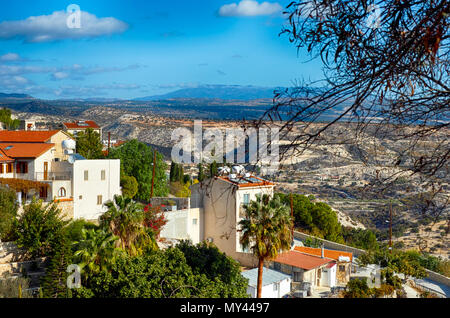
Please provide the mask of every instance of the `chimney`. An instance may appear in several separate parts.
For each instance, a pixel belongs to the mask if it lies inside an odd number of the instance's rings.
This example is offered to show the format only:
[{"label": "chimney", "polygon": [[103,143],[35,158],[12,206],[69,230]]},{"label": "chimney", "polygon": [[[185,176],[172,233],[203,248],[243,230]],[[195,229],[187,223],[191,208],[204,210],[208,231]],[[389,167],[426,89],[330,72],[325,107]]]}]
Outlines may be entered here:
[{"label": "chimney", "polygon": [[324,258],[324,244],[322,244],[321,247],[321,258]]}]

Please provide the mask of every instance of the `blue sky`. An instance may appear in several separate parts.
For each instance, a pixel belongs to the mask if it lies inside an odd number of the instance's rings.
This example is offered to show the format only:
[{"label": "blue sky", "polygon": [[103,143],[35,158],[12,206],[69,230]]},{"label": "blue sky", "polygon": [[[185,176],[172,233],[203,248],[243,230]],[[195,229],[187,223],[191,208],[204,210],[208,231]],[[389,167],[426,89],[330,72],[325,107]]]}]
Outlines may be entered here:
[{"label": "blue sky", "polygon": [[[207,84],[274,86],[290,86],[294,80],[305,78],[317,79],[322,74],[319,62],[307,62],[308,56],[302,53],[298,55],[295,47],[289,43],[287,36],[278,36],[285,20],[280,11],[291,1],[190,0],[158,1],[120,0],[94,1],[47,1],[4,1],[0,15],[0,92],[27,93],[40,98],[108,97],[123,98],[132,98],[165,93],[181,88]],[[73,3],[82,10],[80,30],[67,28],[67,6]]]}]

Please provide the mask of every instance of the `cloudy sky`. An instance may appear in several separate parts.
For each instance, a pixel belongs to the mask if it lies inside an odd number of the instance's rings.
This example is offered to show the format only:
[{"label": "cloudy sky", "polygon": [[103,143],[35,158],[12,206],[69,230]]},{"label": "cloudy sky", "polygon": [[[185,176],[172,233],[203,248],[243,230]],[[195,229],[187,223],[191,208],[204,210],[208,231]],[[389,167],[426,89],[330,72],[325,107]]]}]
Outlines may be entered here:
[{"label": "cloudy sky", "polygon": [[[63,1],[22,0],[18,1],[3,1],[0,13],[0,92],[30,94],[36,97],[49,99],[101,97],[132,98],[165,93],[176,89],[207,84],[251,85],[260,86],[290,86],[294,80],[316,78],[320,75],[320,65],[316,62],[307,62],[308,56],[297,52],[285,35],[278,36],[285,20],[282,15],[283,8],[291,1],[187,0],[159,1],[155,0],[137,0],[121,1],[117,0]],[[71,13],[78,8],[82,9],[80,14]]]}]

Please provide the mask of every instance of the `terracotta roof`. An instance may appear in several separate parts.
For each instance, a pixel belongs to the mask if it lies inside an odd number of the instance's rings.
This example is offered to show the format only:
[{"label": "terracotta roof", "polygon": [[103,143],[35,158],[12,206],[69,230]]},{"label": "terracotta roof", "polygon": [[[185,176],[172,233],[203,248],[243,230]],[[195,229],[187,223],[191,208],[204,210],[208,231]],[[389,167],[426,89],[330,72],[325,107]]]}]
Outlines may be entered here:
[{"label": "terracotta roof", "polygon": [[238,176],[234,179],[230,179],[230,177],[228,176],[220,176],[216,178],[218,178],[225,181],[233,184],[238,186],[240,188],[246,187],[267,186],[273,185],[275,184],[271,182],[261,178],[251,175],[250,177]]},{"label": "terracotta roof", "polygon": [[59,132],[59,130],[37,131],[27,131],[23,130],[13,131],[2,130],[0,133],[0,142],[29,143],[41,143],[48,142],[52,136]]},{"label": "terracotta roof", "polygon": [[0,148],[8,157],[15,158],[36,158],[38,157],[53,147],[54,147],[54,143],[0,143]]},{"label": "terracotta roof", "polygon": [[0,163],[13,162],[14,162],[14,159],[9,157],[10,156],[7,156],[0,148]]},{"label": "terracotta roof", "polygon": [[93,121],[76,121],[78,122],[68,123],[63,123],[64,126],[68,129],[84,129],[91,128],[96,129],[101,128]]},{"label": "terracotta roof", "polygon": [[274,261],[280,263],[304,269],[309,270],[319,267],[322,265],[327,264],[334,261],[331,259],[318,257],[306,254],[293,250],[280,254]]},{"label": "terracotta roof", "polygon": [[[350,263],[352,260],[352,254],[351,252],[339,251],[334,250],[324,249],[324,256],[331,259],[338,260],[340,255],[341,256],[348,257],[350,258]],[[304,247],[300,246],[296,246],[295,249],[297,251],[308,254],[317,256],[321,256],[321,248]]]}]

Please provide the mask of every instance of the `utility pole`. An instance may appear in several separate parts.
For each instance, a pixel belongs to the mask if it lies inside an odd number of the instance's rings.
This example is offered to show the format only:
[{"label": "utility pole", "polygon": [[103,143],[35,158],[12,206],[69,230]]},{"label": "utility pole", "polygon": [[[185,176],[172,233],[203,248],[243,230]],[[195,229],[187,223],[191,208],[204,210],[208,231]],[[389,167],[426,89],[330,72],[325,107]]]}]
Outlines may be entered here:
[{"label": "utility pole", "polygon": [[391,254],[392,252],[392,202],[390,202],[389,210],[390,214],[390,220],[389,224],[390,222],[389,231],[389,249]]},{"label": "utility pole", "polygon": [[108,147],[107,154],[109,155],[110,150],[110,146],[111,134],[112,133],[108,132]]},{"label": "utility pole", "polygon": [[156,161],[156,152],[157,152],[155,148],[154,150],[153,167],[152,179],[151,190],[151,198],[153,198],[154,184],[155,175]]},{"label": "utility pole", "polygon": [[294,224],[293,207],[293,197],[291,192],[290,194],[290,202],[291,214],[292,222],[293,222],[291,231],[292,241],[294,241]]}]

